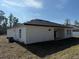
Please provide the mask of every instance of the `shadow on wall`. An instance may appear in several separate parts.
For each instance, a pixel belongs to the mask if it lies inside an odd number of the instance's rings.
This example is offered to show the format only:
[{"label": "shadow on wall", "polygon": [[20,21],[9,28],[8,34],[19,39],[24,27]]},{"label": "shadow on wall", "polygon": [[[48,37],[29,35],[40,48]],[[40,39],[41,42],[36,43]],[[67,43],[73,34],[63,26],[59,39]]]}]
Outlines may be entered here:
[{"label": "shadow on wall", "polygon": [[31,44],[26,46],[23,44],[19,44],[22,46],[27,49],[34,54],[42,58],[42,57],[46,57],[47,55],[51,55],[52,54],[63,50],[75,45],[79,44],[79,39],[77,38],[70,38],[72,39],[68,39],[56,41],[51,41],[39,43]]}]

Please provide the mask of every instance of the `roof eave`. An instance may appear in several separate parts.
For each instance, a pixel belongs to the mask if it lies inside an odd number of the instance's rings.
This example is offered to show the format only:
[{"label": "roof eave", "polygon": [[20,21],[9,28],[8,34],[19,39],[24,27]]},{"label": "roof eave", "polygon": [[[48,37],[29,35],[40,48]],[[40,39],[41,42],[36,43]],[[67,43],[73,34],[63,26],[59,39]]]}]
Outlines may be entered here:
[{"label": "roof eave", "polygon": [[46,25],[36,24],[32,24],[24,23],[24,25],[26,25],[37,26],[48,27],[56,27],[67,28],[71,28],[73,27],[62,26],[58,26],[50,25]]}]

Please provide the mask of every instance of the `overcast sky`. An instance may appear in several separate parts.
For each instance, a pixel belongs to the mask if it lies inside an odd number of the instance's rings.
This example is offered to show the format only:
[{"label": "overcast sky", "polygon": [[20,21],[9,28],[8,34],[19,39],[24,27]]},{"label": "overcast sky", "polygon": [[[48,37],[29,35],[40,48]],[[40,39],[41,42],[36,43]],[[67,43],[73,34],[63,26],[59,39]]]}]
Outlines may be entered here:
[{"label": "overcast sky", "polygon": [[33,19],[37,18],[47,20],[54,22],[60,23],[64,23],[64,20],[68,18],[69,19],[71,19],[71,21],[78,20],[79,20],[79,0],[0,0],[0,10],[2,10],[6,13],[7,17],[10,13],[12,13],[17,17],[18,17],[20,22],[25,22],[30,20]]}]

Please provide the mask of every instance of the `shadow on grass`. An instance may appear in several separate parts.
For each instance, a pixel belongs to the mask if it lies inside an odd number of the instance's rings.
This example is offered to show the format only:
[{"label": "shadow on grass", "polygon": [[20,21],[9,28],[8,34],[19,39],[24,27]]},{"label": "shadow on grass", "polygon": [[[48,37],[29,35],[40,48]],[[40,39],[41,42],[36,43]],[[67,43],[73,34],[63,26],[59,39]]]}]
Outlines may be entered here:
[{"label": "shadow on grass", "polygon": [[63,50],[75,45],[79,44],[79,39],[77,38],[72,38],[63,40],[55,41],[51,41],[38,43],[28,45],[20,44],[22,46],[34,54],[42,58],[42,57],[46,57],[47,55],[51,55],[52,54]]}]

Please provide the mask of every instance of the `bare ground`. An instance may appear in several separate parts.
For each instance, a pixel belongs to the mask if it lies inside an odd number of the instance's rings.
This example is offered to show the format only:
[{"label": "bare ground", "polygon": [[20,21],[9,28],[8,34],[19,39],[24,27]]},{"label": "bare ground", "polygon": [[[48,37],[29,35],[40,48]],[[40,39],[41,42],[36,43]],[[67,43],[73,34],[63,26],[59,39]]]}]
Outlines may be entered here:
[{"label": "bare ground", "polygon": [[29,45],[25,45],[25,47],[23,44],[13,43],[9,43],[7,39],[6,40],[6,36],[0,36],[0,59],[79,59],[79,39],[74,39],[64,40],[58,41],[52,42],[54,41],[48,42],[38,43]]}]

